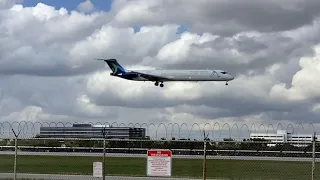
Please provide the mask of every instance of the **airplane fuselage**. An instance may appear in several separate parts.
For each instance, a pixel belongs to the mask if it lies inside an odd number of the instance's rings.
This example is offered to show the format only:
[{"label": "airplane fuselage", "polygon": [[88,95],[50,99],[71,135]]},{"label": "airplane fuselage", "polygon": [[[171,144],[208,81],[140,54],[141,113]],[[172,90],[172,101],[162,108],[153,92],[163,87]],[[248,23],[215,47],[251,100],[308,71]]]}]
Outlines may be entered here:
[{"label": "airplane fuselage", "polygon": [[112,71],[109,75],[129,80],[138,81],[150,81],[155,82],[155,86],[164,87],[163,82],[174,81],[226,81],[226,85],[228,85],[227,82],[233,80],[234,78],[233,76],[222,70],[207,70],[209,69],[201,70],[194,69],[192,70],[127,70],[118,63],[116,59],[97,59],[100,60],[104,60],[108,65]]},{"label": "airplane fuselage", "polygon": [[115,75],[119,77],[130,80],[139,81],[153,81],[139,75],[139,73],[150,74],[148,75],[158,76],[166,78],[167,79],[162,80],[162,82],[171,81],[229,81],[233,79],[233,77],[227,73],[223,74],[226,71],[216,70],[132,70],[128,72],[127,73]]}]

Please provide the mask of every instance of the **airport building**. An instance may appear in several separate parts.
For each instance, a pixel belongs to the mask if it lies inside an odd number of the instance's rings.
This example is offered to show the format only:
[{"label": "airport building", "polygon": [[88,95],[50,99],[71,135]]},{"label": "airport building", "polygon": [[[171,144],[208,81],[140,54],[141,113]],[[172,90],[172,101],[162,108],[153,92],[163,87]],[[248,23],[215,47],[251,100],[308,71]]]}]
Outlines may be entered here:
[{"label": "airport building", "polygon": [[73,124],[73,126],[71,127],[40,127],[40,137],[45,138],[103,138],[103,131],[105,131],[106,137],[108,139],[136,139],[145,138],[145,128],[122,127],[111,127],[103,125],[80,124]]},{"label": "airport building", "polygon": [[[291,144],[295,146],[307,146],[311,143],[312,143],[313,138],[313,134],[295,134],[289,133],[285,130],[277,130],[277,132],[275,133],[250,133],[250,139],[262,139],[267,140],[271,142],[268,146],[274,146],[278,143],[283,144],[283,143],[287,143]],[[316,141],[319,141],[320,137],[320,136],[316,136]]]}]

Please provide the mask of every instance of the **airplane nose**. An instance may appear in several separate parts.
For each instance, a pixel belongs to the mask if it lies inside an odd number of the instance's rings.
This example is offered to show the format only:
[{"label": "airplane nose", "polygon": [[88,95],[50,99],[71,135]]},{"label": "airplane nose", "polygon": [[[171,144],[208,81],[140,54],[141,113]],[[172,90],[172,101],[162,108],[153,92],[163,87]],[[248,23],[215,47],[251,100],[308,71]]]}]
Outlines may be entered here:
[{"label": "airplane nose", "polygon": [[235,78],[231,75],[229,75],[230,77],[229,76],[230,80],[233,80]]}]

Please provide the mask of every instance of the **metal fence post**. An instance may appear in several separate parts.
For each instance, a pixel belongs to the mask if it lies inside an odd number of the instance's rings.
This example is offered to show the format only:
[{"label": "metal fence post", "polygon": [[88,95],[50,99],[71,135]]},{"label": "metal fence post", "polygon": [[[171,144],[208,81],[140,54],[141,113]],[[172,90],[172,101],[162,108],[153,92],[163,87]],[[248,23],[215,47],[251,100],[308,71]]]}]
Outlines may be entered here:
[{"label": "metal fence post", "polygon": [[312,180],[316,179],[315,178],[314,176],[315,166],[315,151],[316,141],[315,136],[316,138],[316,134],[314,131],[313,140],[313,144],[312,148],[313,146],[312,153]]},{"label": "metal fence post", "polygon": [[104,126],[103,133],[103,180],[105,180],[106,173],[105,164],[105,155],[106,151],[105,153],[106,143],[106,135],[105,128]]},{"label": "metal fence post", "polygon": [[14,165],[14,180],[16,180],[16,174],[17,160],[17,145],[18,137],[21,131],[20,129],[17,135],[14,130],[13,131],[13,127],[12,130],[15,136],[15,150]]},{"label": "metal fence post", "polygon": [[208,135],[205,134],[205,131],[203,131],[204,135],[204,152],[203,167],[203,179],[206,180],[206,153],[207,139]]}]

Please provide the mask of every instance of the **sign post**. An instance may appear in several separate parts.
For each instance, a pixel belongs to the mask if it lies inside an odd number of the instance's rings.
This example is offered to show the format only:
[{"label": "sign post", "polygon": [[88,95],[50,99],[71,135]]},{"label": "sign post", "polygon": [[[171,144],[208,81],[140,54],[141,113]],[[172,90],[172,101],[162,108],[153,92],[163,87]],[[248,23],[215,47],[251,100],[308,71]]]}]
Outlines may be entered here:
[{"label": "sign post", "polygon": [[160,177],[164,176],[167,177],[171,176],[172,168],[172,152],[169,150],[148,150],[147,153],[148,158],[147,159],[147,176],[155,176]]}]

